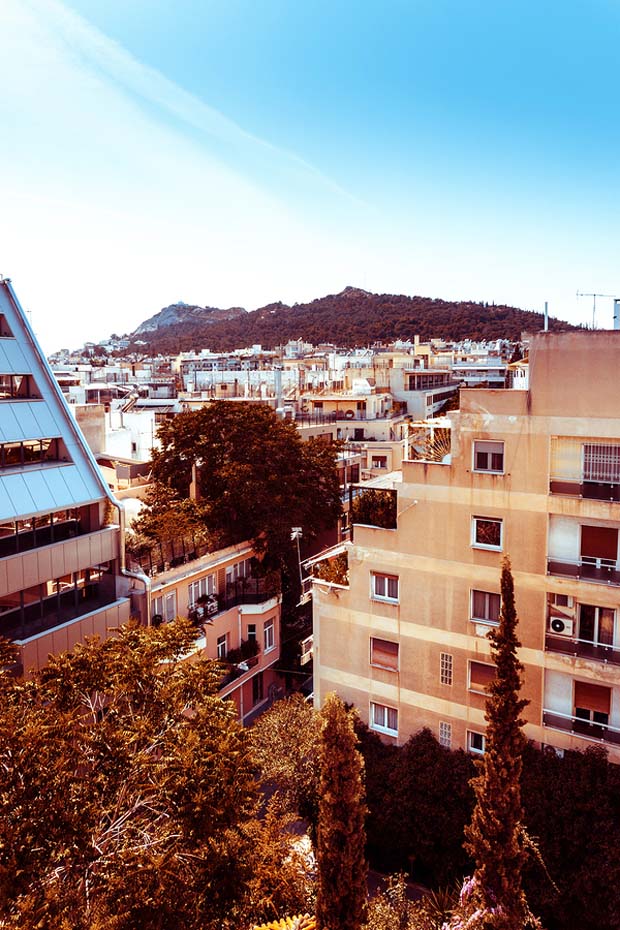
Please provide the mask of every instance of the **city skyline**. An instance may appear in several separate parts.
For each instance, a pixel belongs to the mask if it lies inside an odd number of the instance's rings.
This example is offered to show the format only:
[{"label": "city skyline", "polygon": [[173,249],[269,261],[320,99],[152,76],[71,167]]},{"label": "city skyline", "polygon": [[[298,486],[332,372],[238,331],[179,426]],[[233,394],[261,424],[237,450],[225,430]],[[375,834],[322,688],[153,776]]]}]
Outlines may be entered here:
[{"label": "city skyline", "polygon": [[[548,299],[551,314],[575,322],[592,322],[592,298],[577,299],[576,291],[616,294],[618,103],[614,96],[613,65],[620,24],[620,12],[612,3],[520,5],[518,10],[481,2],[354,4],[229,3],[99,2],[92,0],[6,0],[0,13],[5,48],[0,62],[3,178],[0,272],[13,278],[46,352],[131,330],[162,307],[179,300],[204,305],[258,307],[271,301],[302,302],[355,285],[372,291],[504,303],[540,311]],[[611,328],[611,299],[599,299],[596,325]]]}]

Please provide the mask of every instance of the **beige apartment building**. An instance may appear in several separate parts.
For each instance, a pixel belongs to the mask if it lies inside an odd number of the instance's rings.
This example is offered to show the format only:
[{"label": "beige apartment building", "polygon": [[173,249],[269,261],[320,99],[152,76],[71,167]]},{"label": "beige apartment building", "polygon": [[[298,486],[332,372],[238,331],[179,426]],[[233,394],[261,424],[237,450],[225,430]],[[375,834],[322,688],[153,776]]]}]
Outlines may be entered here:
[{"label": "beige apartment building", "polygon": [[447,455],[445,442],[429,443],[423,460],[402,462],[402,472],[386,476],[381,485],[398,490],[397,527],[356,526],[348,552],[349,576],[347,585],[314,580],[315,699],[318,705],[331,690],[357,705],[364,720],[386,738],[401,743],[423,726],[429,727],[443,745],[485,751],[485,686],[494,674],[487,633],[499,618],[501,562],[509,554],[514,575],[524,676],[526,735],[537,743],[580,750],[594,743],[607,747],[611,760],[620,761],[620,421],[620,332],[540,333],[531,339],[528,377],[514,378],[514,388],[462,390],[460,411],[452,415],[451,446]]}]

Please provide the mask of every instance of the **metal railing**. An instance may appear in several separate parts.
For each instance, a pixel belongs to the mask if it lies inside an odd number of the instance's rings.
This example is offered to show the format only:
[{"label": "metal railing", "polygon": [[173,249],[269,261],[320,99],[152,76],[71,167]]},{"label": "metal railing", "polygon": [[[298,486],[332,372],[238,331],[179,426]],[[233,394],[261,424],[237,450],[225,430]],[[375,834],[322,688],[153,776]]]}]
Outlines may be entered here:
[{"label": "metal railing", "polygon": [[550,480],[549,490],[551,494],[579,497],[591,500],[611,501],[616,502],[620,501],[620,484],[614,484],[610,483],[562,479],[557,479],[552,477]]},{"label": "metal railing", "polygon": [[543,725],[593,740],[620,744],[620,729],[606,724],[593,722],[574,716],[543,709]]},{"label": "metal railing", "polygon": [[584,557],[578,561],[548,557],[547,562],[547,573],[551,575],[566,576],[581,580],[605,584],[620,585],[620,574],[617,561],[600,558]]},{"label": "metal railing", "polygon": [[620,664],[620,648],[609,645],[581,639],[547,633],[545,639],[545,646],[546,650],[560,654],[576,656],[606,663]]}]

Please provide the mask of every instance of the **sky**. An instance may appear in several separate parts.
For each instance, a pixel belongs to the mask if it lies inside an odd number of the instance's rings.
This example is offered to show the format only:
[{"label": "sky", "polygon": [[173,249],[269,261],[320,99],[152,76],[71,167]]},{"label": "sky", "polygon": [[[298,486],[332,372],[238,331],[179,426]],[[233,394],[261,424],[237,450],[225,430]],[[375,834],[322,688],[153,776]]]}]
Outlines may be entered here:
[{"label": "sky", "polygon": [[[519,0],[178,0],[0,0],[0,274],[10,278],[46,352],[128,332],[170,302],[253,309],[273,301],[302,302],[352,286],[378,292],[494,302],[541,310],[546,299],[554,316],[591,324],[593,299],[576,293],[620,294],[620,103],[617,50],[620,43],[620,4],[615,0]],[[612,299],[597,299],[597,326],[612,327]]]}]

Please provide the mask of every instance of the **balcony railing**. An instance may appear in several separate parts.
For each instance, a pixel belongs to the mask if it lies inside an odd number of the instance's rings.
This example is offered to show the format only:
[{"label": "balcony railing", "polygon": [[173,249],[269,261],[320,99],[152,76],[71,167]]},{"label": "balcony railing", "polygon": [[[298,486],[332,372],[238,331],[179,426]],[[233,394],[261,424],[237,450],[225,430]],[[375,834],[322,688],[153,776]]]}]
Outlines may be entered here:
[{"label": "balcony railing", "polygon": [[620,501],[620,484],[614,484],[602,482],[581,481],[577,480],[556,479],[552,478],[550,481],[550,493],[567,496],[573,496],[591,500],[612,501],[616,502]]},{"label": "balcony railing", "polygon": [[590,641],[547,633],[545,639],[545,647],[547,651],[570,656],[576,656],[606,663],[620,664],[620,648]]},{"label": "balcony railing", "polygon": [[581,580],[605,584],[620,585],[620,572],[616,561],[600,558],[584,557],[580,561],[575,561],[550,557],[547,561],[547,573],[551,575],[566,576]]},{"label": "balcony railing", "polygon": [[575,716],[558,713],[543,709],[543,725],[593,740],[620,744],[620,729],[606,724],[591,722]]},{"label": "balcony railing", "polygon": [[0,635],[12,640],[21,640],[45,632],[88,613],[102,609],[114,603],[117,599],[113,586],[91,584],[86,587],[52,595],[38,602],[6,612],[0,616]]}]

